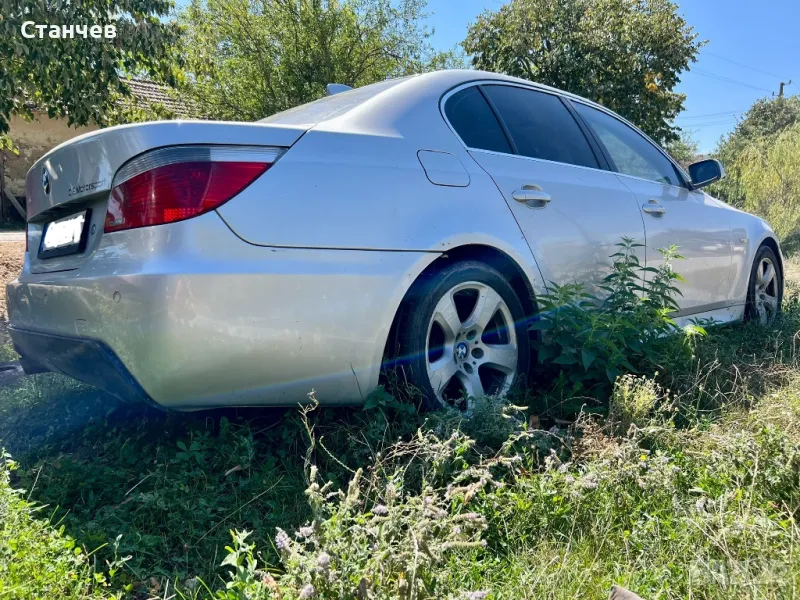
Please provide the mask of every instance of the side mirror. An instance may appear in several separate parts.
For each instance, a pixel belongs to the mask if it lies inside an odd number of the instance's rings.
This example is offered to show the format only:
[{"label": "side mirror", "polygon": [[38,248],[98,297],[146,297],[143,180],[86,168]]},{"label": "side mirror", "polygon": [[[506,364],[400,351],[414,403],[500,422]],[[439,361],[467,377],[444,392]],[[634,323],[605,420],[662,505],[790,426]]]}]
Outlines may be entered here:
[{"label": "side mirror", "polygon": [[692,185],[695,188],[702,188],[724,177],[725,173],[723,166],[718,160],[712,159],[706,159],[692,164],[688,167]]}]

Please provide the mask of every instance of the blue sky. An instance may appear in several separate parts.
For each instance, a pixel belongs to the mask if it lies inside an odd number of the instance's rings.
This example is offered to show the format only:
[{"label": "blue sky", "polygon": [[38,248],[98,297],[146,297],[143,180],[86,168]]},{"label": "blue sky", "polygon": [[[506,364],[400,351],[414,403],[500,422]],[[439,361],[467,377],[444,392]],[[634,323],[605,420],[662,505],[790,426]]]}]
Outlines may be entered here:
[{"label": "blue sky", "polygon": [[[698,61],[691,66],[691,71],[683,74],[678,90],[687,95],[685,109],[676,122],[693,134],[701,152],[712,151],[720,136],[735,127],[736,118],[757,99],[777,92],[780,80],[795,82],[786,88],[787,95],[800,93],[800,0],[678,0],[681,14],[708,44],[701,49]],[[429,24],[436,30],[432,43],[440,49],[451,48],[465,37],[468,25],[485,9],[495,10],[505,3],[498,0],[428,0]]]}]

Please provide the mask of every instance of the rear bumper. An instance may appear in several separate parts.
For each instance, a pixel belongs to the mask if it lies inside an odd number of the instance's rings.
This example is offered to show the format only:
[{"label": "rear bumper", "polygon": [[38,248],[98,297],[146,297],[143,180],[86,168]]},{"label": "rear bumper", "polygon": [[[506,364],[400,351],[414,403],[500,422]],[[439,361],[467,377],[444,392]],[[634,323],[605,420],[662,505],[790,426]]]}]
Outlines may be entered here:
[{"label": "rear bumper", "polygon": [[101,341],[41,333],[10,327],[9,331],[15,348],[22,358],[22,365],[27,373],[49,371],[62,374],[91,385],[114,395],[125,401],[155,404],[127,369],[111,348]]},{"label": "rear bumper", "polygon": [[213,211],[189,221],[104,235],[91,259],[76,270],[35,274],[27,263],[19,279],[6,286],[9,318],[18,348],[27,361],[90,383],[124,398],[142,396],[170,409],[188,410],[219,406],[291,405],[308,400],[311,390],[322,404],[357,404],[377,385],[385,343],[396,310],[414,277],[438,255],[429,253],[258,247],[237,238]]}]

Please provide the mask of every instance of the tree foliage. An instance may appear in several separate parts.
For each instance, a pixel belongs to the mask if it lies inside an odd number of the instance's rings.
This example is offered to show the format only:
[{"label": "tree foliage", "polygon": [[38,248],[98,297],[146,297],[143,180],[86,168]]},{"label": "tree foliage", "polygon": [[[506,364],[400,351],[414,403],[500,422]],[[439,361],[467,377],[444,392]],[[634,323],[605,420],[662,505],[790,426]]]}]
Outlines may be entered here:
[{"label": "tree foliage", "polygon": [[[171,0],[82,0],[78,2],[67,2],[60,0],[0,0],[0,136],[7,133],[11,113],[31,117],[33,107],[47,113],[49,117],[66,117],[70,125],[83,125],[93,122],[103,125],[107,124],[107,112],[119,98],[127,96],[129,92],[121,79],[122,74],[146,74],[155,78],[171,81],[176,58],[171,51],[180,32],[176,22],[163,22],[173,5]],[[49,27],[43,37],[25,38],[22,34],[22,23],[29,20],[38,25],[59,26],[65,25],[96,26],[115,25],[116,37],[110,39],[76,35],[51,39]]]},{"label": "tree foliage", "polygon": [[698,41],[696,33],[677,12],[677,6],[669,0],[513,0],[498,10],[484,12],[470,28],[463,46],[476,68],[505,73],[553,86],[594,100],[626,117],[660,143],[678,138],[676,128],[670,123],[683,108],[685,96],[673,91],[681,73],[694,61],[702,42]]},{"label": "tree foliage", "polygon": [[681,130],[678,137],[672,140],[665,145],[665,149],[682,167],[687,168],[696,158],[698,154],[698,145],[689,132],[685,130]]},{"label": "tree foliage", "polygon": [[211,116],[222,119],[255,120],[323,96],[328,83],[342,83],[355,87],[394,77],[447,66],[454,61],[453,53],[435,53],[427,41],[432,33],[424,24],[425,0],[231,0],[194,0],[181,15],[187,30],[184,47],[187,73],[186,88],[190,95]]},{"label": "tree foliage", "polygon": [[[800,122],[800,96],[763,98],[756,101],[731,133],[721,139],[713,156],[721,161],[726,170],[726,177],[714,186],[713,192],[735,206],[742,208],[757,205],[761,201],[747,202],[748,188],[747,181],[753,181],[748,172],[752,165],[751,160],[756,155],[764,157],[764,153],[774,138],[794,125]],[[748,150],[754,144],[755,148]]]},{"label": "tree foliage", "polygon": [[743,192],[741,202],[742,208],[766,218],[780,238],[784,239],[800,230],[800,121],[776,134],[760,137],[745,145],[739,152],[734,161],[736,183]]}]

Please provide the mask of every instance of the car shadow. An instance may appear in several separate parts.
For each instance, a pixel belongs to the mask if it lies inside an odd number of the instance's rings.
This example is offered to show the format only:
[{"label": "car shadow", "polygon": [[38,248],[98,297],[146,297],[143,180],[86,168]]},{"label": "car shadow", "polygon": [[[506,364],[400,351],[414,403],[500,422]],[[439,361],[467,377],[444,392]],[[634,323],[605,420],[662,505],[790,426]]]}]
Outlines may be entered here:
[{"label": "car shadow", "polygon": [[19,462],[44,459],[49,454],[68,452],[82,444],[82,438],[93,433],[99,427],[111,429],[129,428],[142,429],[154,428],[168,435],[180,436],[202,422],[204,427],[213,426],[223,419],[256,422],[264,426],[279,422],[286,408],[223,408],[185,412],[167,411],[141,404],[130,404],[91,386],[80,384],[60,375],[44,374],[23,377],[0,389],[0,446]]},{"label": "car shadow", "polygon": [[[277,562],[273,544],[276,527],[291,530],[308,521],[311,511],[306,496],[309,463],[318,466],[321,476],[341,487],[358,467],[370,463],[377,450],[424,425],[423,421],[404,411],[388,417],[383,411],[336,407],[313,411],[305,421],[298,408],[231,408],[182,413],[161,411],[142,405],[128,405],[103,392],[54,374],[25,377],[17,384],[0,390],[0,448],[5,447],[19,465],[11,484],[40,507],[88,552],[97,551],[97,561],[112,560],[116,554],[132,557],[125,567],[134,588],[149,594],[152,575],[190,577],[199,576],[209,582],[219,578],[218,564],[232,529],[249,530],[265,561]],[[309,443],[309,429],[313,429],[317,445]]]}]

